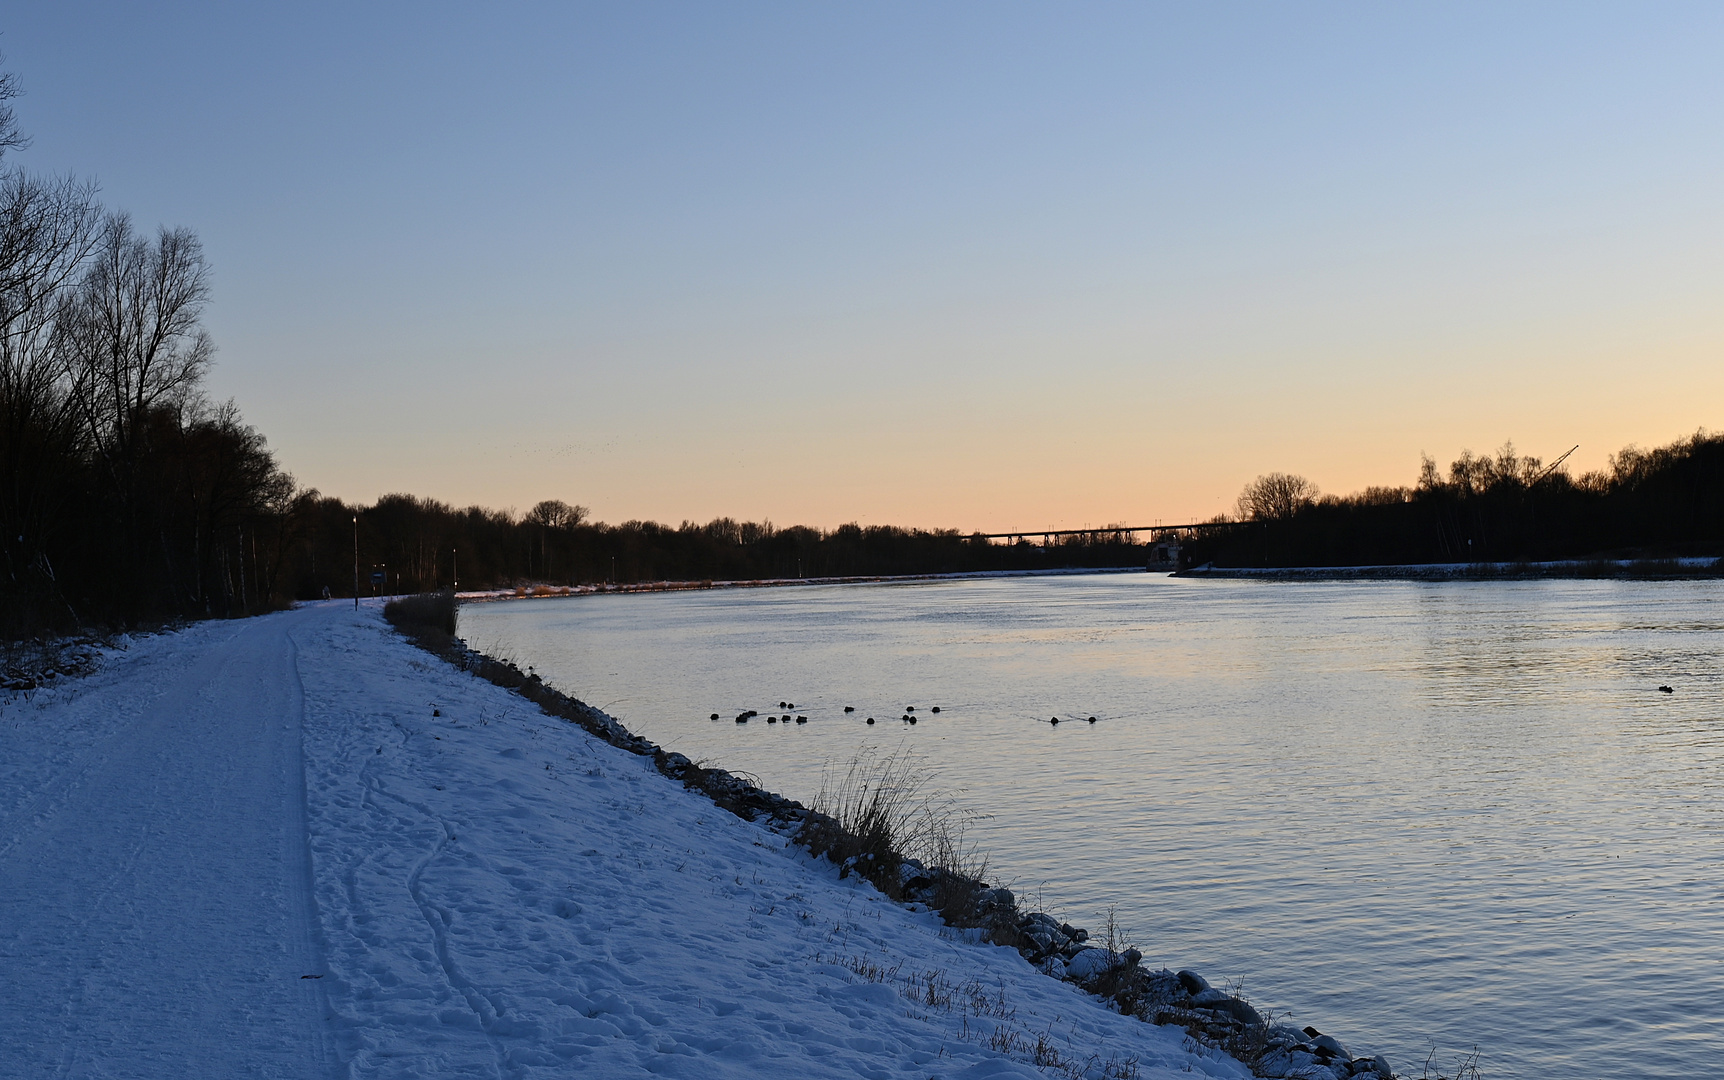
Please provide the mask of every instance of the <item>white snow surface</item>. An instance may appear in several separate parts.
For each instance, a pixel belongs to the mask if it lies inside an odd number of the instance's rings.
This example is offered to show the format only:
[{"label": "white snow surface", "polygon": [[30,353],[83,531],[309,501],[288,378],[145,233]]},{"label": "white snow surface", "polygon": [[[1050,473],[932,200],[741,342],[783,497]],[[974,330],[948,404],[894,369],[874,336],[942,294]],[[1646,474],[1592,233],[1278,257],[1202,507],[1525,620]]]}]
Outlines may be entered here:
[{"label": "white snow surface", "polygon": [[649,760],[606,745],[512,694],[433,660],[392,633],[376,608],[330,603],[138,640],[91,677],[0,706],[0,1077],[761,1077],[972,1078],[1118,1075],[1248,1077],[1236,1060],[1183,1049],[1184,1033],[1122,1017],[1073,987],[1037,973],[1013,950],[973,943],[929,913],[912,911],[656,773]]}]

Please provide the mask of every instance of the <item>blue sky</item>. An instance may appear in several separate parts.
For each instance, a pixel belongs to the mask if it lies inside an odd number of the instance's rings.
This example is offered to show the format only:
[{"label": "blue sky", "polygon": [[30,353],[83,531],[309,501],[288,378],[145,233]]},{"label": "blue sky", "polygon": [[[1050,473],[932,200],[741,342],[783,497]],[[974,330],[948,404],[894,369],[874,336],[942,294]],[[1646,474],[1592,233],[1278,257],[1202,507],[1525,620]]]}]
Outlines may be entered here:
[{"label": "blue sky", "polygon": [[142,224],[191,225],[204,239],[216,272],[208,321],[221,350],[211,389],[234,398],[302,482],[354,499],[400,490],[501,507],[563,497],[607,520],[745,517],[833,526],[847,520],[996,529],[1180,519],[1217,513],[1259,472],[1298,471],[1332,492],[1413,480],[1421,451],[1443,460],[1503,443],[1597,468],[1610,451],[1718,426],[1723,398],[1723,9],[1701,5],[471,5],[71,5],[15,10],[0,20],[0,48],[27,91],[16,110],[35,143],[16,164],[91,177]]}]

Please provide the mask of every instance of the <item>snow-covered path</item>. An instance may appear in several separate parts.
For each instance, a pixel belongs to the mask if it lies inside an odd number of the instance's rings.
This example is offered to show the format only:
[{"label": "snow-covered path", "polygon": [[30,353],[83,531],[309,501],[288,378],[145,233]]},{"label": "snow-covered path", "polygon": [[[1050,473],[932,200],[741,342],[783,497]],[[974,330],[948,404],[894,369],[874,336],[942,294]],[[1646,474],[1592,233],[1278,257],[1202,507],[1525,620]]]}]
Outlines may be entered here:
[{"label": "snow-covered path", "polygon": [[[115,679],[110,671],[76,701],[71,759],[28,778],[10,774],[0,838],[0,1074],[24,1076],[329,1076],[335,1065],[319,980],[300,977],[320,973],[300,752],[302,697],[288,619],[206,625],[184,636],[185,650],[157,649],[154,663],[120,665],[137,678]],[[66,719],[59,710],[9,710],[6,718],[52,725]]]},{"label": "snow-covered path", "polygon": [[597,741],[512,694],[441,664],[392,635],[375,610],[315,604],[294,612],[146,639],[90,678],[0,710],[0,1077],[646,1077],[1056,1077],[1248,1075],[1237,1062],[1184,1048],[1182,1033],[1118,1016],[1070,986],[1036,974],[1014,950],[971,944],[927,913],[910,911],[659,775],[649,761]]}]

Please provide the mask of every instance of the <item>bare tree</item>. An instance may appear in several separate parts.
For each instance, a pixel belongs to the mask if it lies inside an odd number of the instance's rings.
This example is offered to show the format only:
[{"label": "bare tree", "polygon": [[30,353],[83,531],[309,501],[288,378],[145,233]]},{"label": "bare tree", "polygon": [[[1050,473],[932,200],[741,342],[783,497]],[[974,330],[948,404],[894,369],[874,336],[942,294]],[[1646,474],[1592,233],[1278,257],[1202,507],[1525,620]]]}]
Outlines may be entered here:
[{"label": "bare tree", "polygon": [[[33,607],[21,599],[28,594],[55,604],[64,603],[48,551],[66,505],[73,493],[83,447],[82,432],[54,348],[56,311],[94,245],[99,212],[92,186],[68,179],[42,181],[16,170],[0,175],[0,572],[5,575],[0,591],[14,598],[6,606],[21,618]],[[0,112],[0,149],[5,149],[7,116]],[[13,631],[29,632],[22,624]]]},{"label": "bare tree", "polygon": [[6,323],[47,306],[72,279],[94,247],[100,213],[94,185],[69,178],[46,180],[15,170],[0,175],[0,297],[4,297]]},{"label": "bare tree", "polygon": [[590,512],[587,507],[568,504],[560,500],[551,499],[539,502],[526,514],[526,520],[531,523],[555,529],[565,529],[577,527],[588,519]]},{"label": "bare tree", "polygon": [[94,475],[93,493],[105,507],[118,560],[111,568],[127,595],[123,604],[134,612],[162,606],[179,609],[191,601],[185,556],[178,552],[167,521],[177,512],[150,490],[165,479],[149,471],[153,439],[173,438],[200,404],[200,383],[213,357],[213,344],[199,322],[208,293],[208,269],[197,237],[187,229],[161,229],[153,240],[136,234],[126,214],[110,214],[101,225],[98,242],[80,279],[55,311],[54,346]]},{"label": "bare tree", "polygon": [[[14,111],[8,102],[21,95],[22,91],[15,74],[11,72],[0,72],[0,159],[9,150],[24,149],[28,144],[28,139],[18,130]],[[0,63],[4,63],[4,55],[0,53]]]},{"label": "bare tree", "polygon": [[[251,610],[258,599],[272,603],[286,539],[312,500],[278,467],[259,433],[245,425],[233,404],[209,407],[200,389],[214,349],[201,324],[210,274],[198,237],[185,228],[140,235],[123,214],[102,215],[94,186],[69,177],[41,179],[9,166],[0,169],[0,638],[82,623],[79,609],[102,620],[179,613]],[[15,77],[0,71],[0,157],[25,145],[9,103],[20,92]]]},{"label": "bare tree", "polygon": [[208,294],[208,269],[199,239],[188,229],[160,229],[154,243],[134,232],[127,214],[112,214],[105,220],[99,245],[79,286],[57,314],[59,351],[80,416],[95,449],[124,495],[127,469],[137,456],[136,433],[146,414],[159,406],[186,406],[193,398],[214,354],[213,344],[199,322]]},{"label": "bare tree", "polygon": [[1292,517],[1299,509],[1315,500],[1319,493],[1317,486],[1302,476],[1276,472],[1260,476],[1245,486],[1236,503],[1236,508],[1239,518],[1260,521],[1284,520]]},{"label": "bare tree", "polygon": [[[43,181],[15,169],[0,170],[0,574],[0,607],[5,613],[0,634],[31,633],[34,605],[27,597],[65,605],[47,549],[56,523],[73,492],[80,451],[79,432],[52,349],[55,307],[90,251],[99,214],[92,186],[68,179]],[[15,74],[0,71],[0,158],[27,145],[9,102],[21,93]]]},{"label": "bare tree", "polygon": [[[526,523],[539,526],[539,558],[538,571],[541,577],[550,578],[553,552],[549,540],[549,534],[555,531],[571,530],[585,521],[590,513],[586,507],[568,504],[560,500],[552,499],[539,502],[529,511],[525,518]],[[531,550],[529,546],[529,576],[532,572]]]},{"label": "bare tree", "polygon": [[56,309],[94,246],[99,212],[92,186],[69,180],[42,181],[19,171],[0,176],[0,401],[6,409],[28,409],[35,418],[57,398],[64,399],[61,367],[52,351]]}]

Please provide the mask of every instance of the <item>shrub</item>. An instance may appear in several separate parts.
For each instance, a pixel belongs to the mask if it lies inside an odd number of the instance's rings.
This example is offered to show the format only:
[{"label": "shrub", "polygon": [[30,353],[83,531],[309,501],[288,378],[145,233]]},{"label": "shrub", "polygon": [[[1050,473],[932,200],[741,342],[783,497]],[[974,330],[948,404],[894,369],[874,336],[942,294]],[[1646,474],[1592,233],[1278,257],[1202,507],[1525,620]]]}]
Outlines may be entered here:
[{"label": "shrub", "polygon": [[435,652],[439,651],[451,644],[457,631],[459,603],[453,591],[443,590],[438,592],[422,593],[390,601],[384,608],[384,617],[405,635],[419,644]]},{"label": "shrub", "polygon": [[1015,911],[989,908],[983,901],[990,888],[987,882],[989,856],[966,838],[964,819],[954,813],[936,815],[932,822],[922,859],[927,864],[931,885],[928,902],[952,926],[985,926],[997,944],[1015,944]]}]

